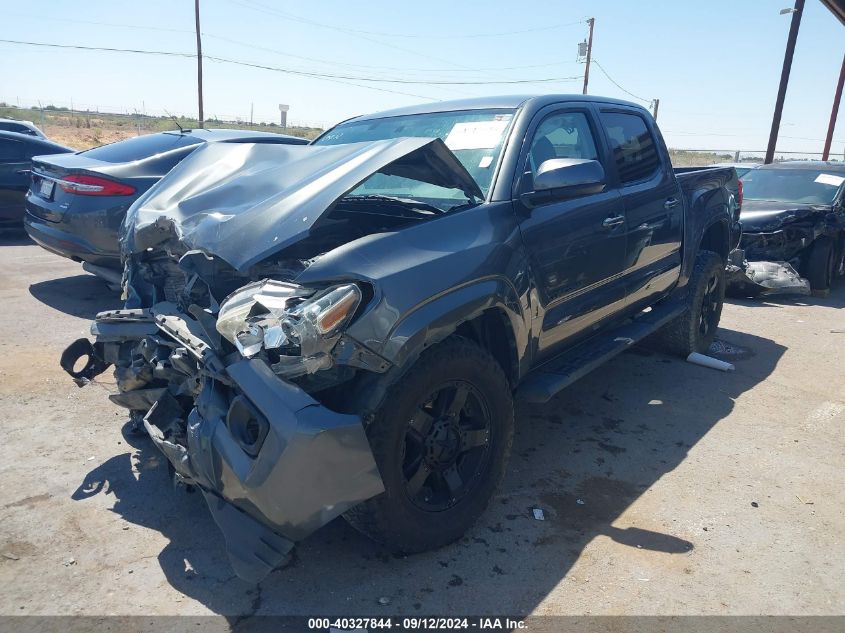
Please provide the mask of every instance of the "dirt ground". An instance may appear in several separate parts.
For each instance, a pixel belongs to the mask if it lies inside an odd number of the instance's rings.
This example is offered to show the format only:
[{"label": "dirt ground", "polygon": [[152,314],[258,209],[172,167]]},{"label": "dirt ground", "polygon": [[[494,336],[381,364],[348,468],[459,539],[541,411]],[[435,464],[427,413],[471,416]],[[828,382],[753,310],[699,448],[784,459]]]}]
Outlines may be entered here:
[{"label": "dirt ground", "polygon": [[104,128],[94,129],[80,128],[51,124],[45,124],[42,129],[48,138],[52,141],[76,150],[83,150],[102,145],[120,141],[137,136],[137,130],[130,128]]},{"label": "dirt ground", "polygon": [[[75,338],[86,335],[94,313],[117,304],[116,296],[74,263],[45,252],[16,233],[0,238],[0,614],[224,614],[234,621],[251,614],[354,615],[487,613],[532,614],[842,614],[845,609],[845,439],[845,375],[843,357],[845,324],[845,283],[829,297],[734,302],[726,306],[719,335],[723,355],[737,364],[735,373],[720,373],[637,347],[571,387],[545,406],[518,408],[515,446],[504,486],[480,521],[462,541],[438,551],[410,557],[392,557],[338,519],[299,545],[293,564],[254,587],[233,577],[220,536],[200,496],[173,491],[164,461],[149,442],[125,435],[126,416],[107,401],[111,378],[79,390],[58,367],[59,353]],[[544,510],[545,521],[534,520],[532,507]]]}]

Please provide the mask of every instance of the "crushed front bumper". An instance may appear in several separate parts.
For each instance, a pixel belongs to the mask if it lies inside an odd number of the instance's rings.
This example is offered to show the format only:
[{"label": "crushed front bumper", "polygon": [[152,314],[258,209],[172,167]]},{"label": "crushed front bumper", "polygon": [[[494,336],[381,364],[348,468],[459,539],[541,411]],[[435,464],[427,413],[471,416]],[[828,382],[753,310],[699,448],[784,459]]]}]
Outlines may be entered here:
[{"label": "crushed front bumper", "polygon": [[[80,386],[113,363],[121,392],[111,398],[140,417],[151,439],[170,461],[178,478],[202,490],[216,522],[224,534],[233,568],[240,577],[256,582],[282,563],[295,543],[355,505],[382,492],[384,488],[360,418],[328,410],[299,387],[276,376],[262,359],[221,358],[212,338],[197,320],[178,311],[173,304],[161,303],[148,310],[123,310],[100,313],[92,326],[95,343],[82,339],[69,346],[62,358],[62,365]],[[85,356],[89,363],[80,371],[73,371],[74,363]]]},{"label": "crushed front bumper", "polygon": [[739,297],[759,297],[780,294],[811,294],[809,281],[801,277],[790,263],[783,261],[748,261],[743,249],[736,249],[730,253],[726,270],[727,274],[726,281],[728,294]]}]

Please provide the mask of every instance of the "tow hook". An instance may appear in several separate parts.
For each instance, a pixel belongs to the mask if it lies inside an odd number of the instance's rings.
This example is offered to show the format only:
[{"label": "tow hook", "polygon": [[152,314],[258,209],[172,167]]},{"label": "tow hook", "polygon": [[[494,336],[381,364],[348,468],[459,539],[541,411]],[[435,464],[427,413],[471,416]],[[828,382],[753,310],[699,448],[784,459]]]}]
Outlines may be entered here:
[{"label": "tow hook", "polygon": [[[94,345],[86,338],[80,338],[67,347],[62,354],[60,360],[60,365],[71,377],[78,387],[85,387],[92,379],[106,370],[111,364],[102,359],[102,345]],[[79,370],[74,370],[81,358],[87,358],[85,365]]]}]

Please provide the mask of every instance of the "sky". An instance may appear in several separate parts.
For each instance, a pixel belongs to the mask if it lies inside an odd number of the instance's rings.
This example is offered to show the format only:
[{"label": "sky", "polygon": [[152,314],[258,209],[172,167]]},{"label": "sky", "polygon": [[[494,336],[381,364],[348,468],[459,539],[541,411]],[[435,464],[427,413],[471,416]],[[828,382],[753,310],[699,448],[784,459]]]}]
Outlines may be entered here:
[{"label": "sky", "polygon": [[[673,1],[577,0],[527,3],[497,0],[349,1],[200,0],[204,55],[276,68],[267,70],[205,59],[204,94],[206,117],[277,120],[279,103],[290,104],[289,122],[324,127],[354,115],[423,102],[499,94],[581,93],[584,64],[576,61],[577,43],[587,38],[587,17],[596,18],[589,93],[632,100],[648,107],[652,99],[660,99],[658,122],[671,148],[765,150],[791,17],[778,12],[792,6],[792,0],[743,0]],[[79,50],[0,43],[0,101],[28,106],[40,103],[112,111],[197,115],[196,60],[190,57]],[[192,55],[196,50],[192,0],[147,0],[140,2],[42,0],[36,4],[16,3],[1,14],[0,39],[80,46],[123,48]],[[845,27],[817,0],[807,0],[797,44],[778,145],[780,151],[821,152],[835,87],[845,48]],[[833,153],[845,153],[845,105],[834,138]]]}]

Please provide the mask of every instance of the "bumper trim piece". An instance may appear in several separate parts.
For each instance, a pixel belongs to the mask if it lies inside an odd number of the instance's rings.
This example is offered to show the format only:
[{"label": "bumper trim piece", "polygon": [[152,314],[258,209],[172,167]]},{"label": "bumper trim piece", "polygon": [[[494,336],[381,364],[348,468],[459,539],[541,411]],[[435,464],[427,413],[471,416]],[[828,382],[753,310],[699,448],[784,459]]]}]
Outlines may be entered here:
[{"label": "bumper trim piece", "polygon": [[[267,420],[269,428],[255,459],[250,457],[226,426],[224,416],[215,418],[206,412],[201,396],[194,414],[189,420],[188,441],[191,462],[195,470],[213,478],[214,488],[253,515],[263,519],[287,538],[299,541],[355,505],[385,490],[360,417],[332,412],[318,403],[300,388],[277,377],[263,361],[253,359],[236,362],[226,369],[239,390]],[[213,412],[217,407],[212,405],[207,408]]]},{"label": "bumper trim piece", "polygon": [[286,561],[294,543],[275,533],[248,515],[214,494],[203,490],[204,497],[215,522],[223,533],[231,565],[237,576],[248,582],[257,583]]}]

